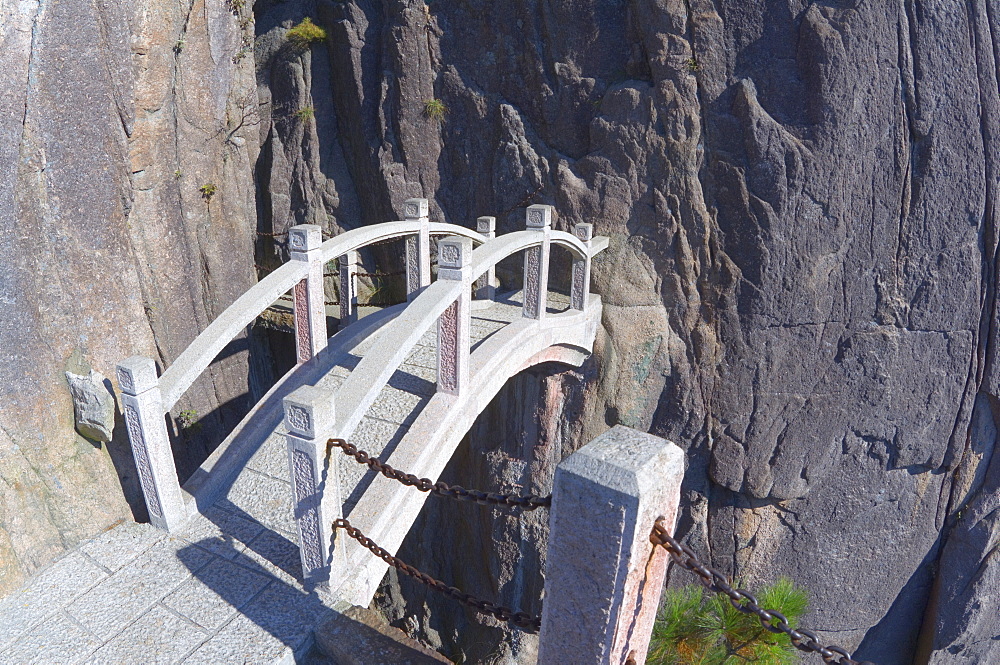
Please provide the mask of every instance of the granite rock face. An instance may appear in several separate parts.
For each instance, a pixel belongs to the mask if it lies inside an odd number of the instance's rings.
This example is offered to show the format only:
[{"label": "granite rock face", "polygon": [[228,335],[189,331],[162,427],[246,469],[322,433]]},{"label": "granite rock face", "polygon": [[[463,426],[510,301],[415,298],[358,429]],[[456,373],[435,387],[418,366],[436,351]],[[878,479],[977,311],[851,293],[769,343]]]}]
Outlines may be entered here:
[{"label": "granite rock face", "polygon": [[[716,566],[756,584],[787,574],[809,590],[812,607],[803,624],[879,663],[942,662],[957,652],[982,662],[997,658],[1000,618],[980,597],[996,590],[990,468],[995,446],[992,409],[998,389],[996,283],[999,13],[987,0],[954,3],[756,0],[655,0],[494,3],[302,0],[257,3],[259,43],[271,43],[305,15],[328,30],[328,41],[289,61],[270,59],[259,67],[273,108],[311,101],[317,112],[316,129],[271,126],[257,176],[271,185],[272,228],[325,216],[330,231],[389,219],[411,195],[430,198],[432,219],[471,225],[478,215],[496,215],[499,234],[521,228],[526,204],[551,203],[558,209],[557,229],[588,221],[612,243],[594,268],[594,286],[606,303],[598,350],[585,372],[517,379],[491,406],[446,474],[449,481],[506,490],[507,480],[540,490],[560,458],[616,422],[651,431],[686,447],[689,462],[680,532]],[[545,524],[429,503],[401,554],[426,572],[522,609],[537,609]],[[391,618],[449,654],[480,662],[530,661],[532,640],[456,609],[404,581],[389,581],[381,604]],[[523,413],[528,380],[536,381],[534,413]],[[444,103],[444,118],[425,112],[431,99]],[[681,570],[670,583],[690,583]]]},{"label": "granite rock face", "polygon": [[[225,0],[196,0],[192,3],[119,0],[0,0],[0,163],[0,301],[6,310],[0,329],[0,595],[67,548],[122,519],[144,516],[144,506],[121,419],[107,444],[96,446],[74,432],[74,402],[63,373],[114,375],[115,363],[136,353],[154,358],[163,370],[207,324],[254,281],[255,201],[252,167],[257,155],[255,74],[252,55],[240,54],[254,34],[250,8],[237,13]],[[246,403],[250,373],[245,339],[208,371],[177,407],[203,416],[202,440],[177,438],[175,453],[181,474],[188,473]],[[198,189],[209,182],[218,186],[209,201]]]}]

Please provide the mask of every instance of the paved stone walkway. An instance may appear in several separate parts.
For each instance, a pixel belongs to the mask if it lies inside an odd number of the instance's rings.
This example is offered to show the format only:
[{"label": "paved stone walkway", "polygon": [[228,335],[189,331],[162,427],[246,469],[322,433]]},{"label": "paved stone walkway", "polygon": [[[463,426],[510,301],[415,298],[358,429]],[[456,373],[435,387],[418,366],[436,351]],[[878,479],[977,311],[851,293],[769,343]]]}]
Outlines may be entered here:
[{"label": "paved stone walkway", "polygon": [[[84,543],[30,579],[25,586],[0,601],[0,665],[114,663],[256,664],[289,663],[304,659],[312,644],[312,632],[335,608],[334,598],[302,586],[283,430],[279,429],[260,448],[223,498],[188,523],[178,534],[169,535],[147,524],[123,523]],[[418,345],[386,386],[351,439],[358,447],[386,457],[436,389],[436,332],[430,332]],[[520,299],[511,299],[473,313],[473,347],[520,315]],[[373,473],[360,465],[341,465],[347,515]],[[358,361],[358,355],[344,354],[320,384],[335,390]],[[567,307],[566,297],[550,293],[550,311],[561,311]],[[364,344],[353,352],[364,353]]]}]

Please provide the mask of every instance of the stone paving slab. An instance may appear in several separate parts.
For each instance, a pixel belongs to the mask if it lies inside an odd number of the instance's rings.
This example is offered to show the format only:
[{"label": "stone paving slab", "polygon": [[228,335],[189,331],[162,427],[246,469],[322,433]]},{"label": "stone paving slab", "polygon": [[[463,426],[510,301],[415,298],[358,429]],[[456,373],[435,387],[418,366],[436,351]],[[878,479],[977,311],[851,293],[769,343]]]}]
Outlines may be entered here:
[{"label": "stone paving slab", "polygon": [[257,520],[264,526],[289,535],[297,533],[293,513],[290,483],[246,468],[238,477],[225,497],[215,504],[222,508]]},{"label": "stone paving slab", "polygon": [[209,634],[189,620],[169,610],[161,605],[156,605],[134,623],[103,645],[85,661],[86,665],[106,665],[110,663],[122,663],[141,662],[145,665],[166,665],[179,662],[183,656],[201,644],[208,638]]},{"label": "stone paving slab", "polygon": [[255,572],[225,559],[216,559],[204,567],[197,576],[186,581],[161,602],[164,606],[186,617],[208,632],[216,630],[233,618],[237,611],[244,606],[271,581],[270,577],[262,572]]},{"label": "stone paving slab", "polygon": [[66,611],[84,626],[103,640],[107,640],[115,636],[122,628],[138,618],[169,592],[204,566],[213,558],[211,554],[178,538],[168,537],[155,545],[142,556],[125,566],[108,579],[69,605]]},{"label": "stone paving slab", "polygon": [[16,641],[20,642],[24,634],[48,617],[58,612],[106,578],[108,574],[77,549],[33,577],[23,589],[0,601],[0,654],[5,654],[4,649]]},{"label": "stone paving slab", "polygon": [[0,662],[4,665],[26,665],[31,664],[48,665],[52,663],[73,662],[84,657],[100,645],[101,640],[85,629],[64,612],[60,612],[26,633],[19,636],[13,646],[0,654]]}]

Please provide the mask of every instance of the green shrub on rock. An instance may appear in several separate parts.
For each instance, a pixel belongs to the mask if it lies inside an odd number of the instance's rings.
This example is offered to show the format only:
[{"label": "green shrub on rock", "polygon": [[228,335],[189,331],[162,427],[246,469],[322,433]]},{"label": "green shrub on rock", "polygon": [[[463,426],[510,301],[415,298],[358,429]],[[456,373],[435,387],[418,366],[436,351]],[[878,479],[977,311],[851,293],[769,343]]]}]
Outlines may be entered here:
[{"label": "green shrub on rock", "polygon": [[[752,663],[763,665],[790,665],[798,662],[798,653],[786,635],[772,633],[763,628],[755,615],[742,613],[735,609],[724,594],[705,594],[702,587],[693,585],[667,592],[654,626],[646,665],[741,665]],[[780,612],[786,617],[790,626],[794,627],[808,604],[807,593],[783,577],[756,594],[758,604],[763,608]]]},{"label": "green shrub on rock", "polygon": [[305,17],[300,23],[288,30],[286,36],[290,44],[301,49],[306,49],[316,42],[321,42],[325,40],[327,36],[326,32],[322,27],[315,25],[310,17]]}]

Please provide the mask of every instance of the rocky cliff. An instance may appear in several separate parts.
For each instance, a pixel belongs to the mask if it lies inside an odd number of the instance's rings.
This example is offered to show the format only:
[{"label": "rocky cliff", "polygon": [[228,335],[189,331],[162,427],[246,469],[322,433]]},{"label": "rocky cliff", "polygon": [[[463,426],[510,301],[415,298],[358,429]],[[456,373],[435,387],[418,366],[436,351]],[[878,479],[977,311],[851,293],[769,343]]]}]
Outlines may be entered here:
[{"label": "rocky cliff", "polygon": [[[272,129],[269,172],[275,222],[287,218],[287,201],[300,198],[295,220],[314,219],[322,204],[333,226],[378,221],[414,194],[429,197],[435,218],[468,224],[480,214],[497,215],[500,232],[522,227],[520,208],[530,202],[556,205],[559,229],[588,220],[613,243],[595,270],[595,287],[606,303],[599,350],[584,372],[515,381],[495,403],[448,472],[450,480],[543,489],[555,460],[617,421],[671,437],[689,452],[681,533],[718,567],[755,584],[787,574],[810,591],[812,609],[804,622],[863,656],[884,663],[997,658],[998,607],[984,592],[996,588],[996,566],[989,563],[997,532],[995,438],[995,285],[999,14],[986,0],[951,3],[796,2],[728,0],[500,3],[319,1],[257,3],[260,40],[267,42],[308,14],[328,30],[328,40],[305,57],[257,63],[276,107],[280,94],[330,112],[307,139]],[[431,501],[402,553],[420,567],[505,602],[537,609],[539,554],[530,543],[545,536],[532,519],[522,526]],[[407,582],[389,582],[382,603],[388,614],[457,658],[486,663],[530,658],[530,642],[457,611]],[[537,412],[521,413],[525,392],[537,395]],[[348,193],[349,205],[322,196],[332,190]],[[476,545],[492,539],[507,543],[495,552]],[[428,111],[431,99],[448,109],[442,117]]]},{"label": "rocky cliff", "polygon": [[[91,368],[113,378],[115,363],[134,353],[153,357],[163,369],[195,335],[256,279],[253,261],[256,224],[253,169],[259,146],[254,60],[247,47],[253,41],[253,14],[241,3],[197,0],[193,3],[119,0],[1,0],[0,5],[0,162],[0,301],[5,309],[0,331],[0,595],[72,544],[122,519],[145,514],[120,416],[111,442],[90,441],[74,431],[74,405],[64,371],[86,375]],[[202,421],[202,435],[173,424],[178,470],[184,476],[205,456],[209,431],[222,429],[239,415],[251,387],[246,339],[234,346],[185,397],[175,412],[188,411],[185,422]]]},{"label": "rocky cliff", "polygon": [[[19,561],[1,578],[7,584],[80,535],[127,514],[108,456],[72,434],[72,410],[62,371],[79,359],[107,374],[124,349],[169,360],[252,279],[255,209],[264,232],[280,233],[298,222],[320,223],[329,232],[393,218],[404,198],[426,196],[434,219],[471,225],[478,215],[496,215],[499,233],[521,228],[527,203],[556,205],[558,229],[586,221],[613,240],[593,273],[606,307],[596,353],[578,372],[541,371],[518,378],[494,401],[446,473],[446,480],[490,489],[544,491],[557,461],[610,425],[621,423],[670,437],[689,453],[679,533],[718,567],[756,585],[786,574],[810,591],[811,610],[802,623],[877,663],[986,662],[1000,658],[997,544],[1000,457],[995,456],[999,377],[996,298],[1000,13],[990,0],[869,2],[861,0],[595,0],[488,3],[451,0],[261,0],[245,2],[0,2],[2,75],[7,82],[0,150],[16,168],[1,176],[2,294],[11,313],[3,322],[0,559]],[[432,499],[401,553],[410,563],[472,591],[531,611],[538,608],[544,515],[517,522],[475,507],[445,507]],[[533,641],[465,613],[404,581],[387,580],[380,607],[399,625],[465,662],[530,662]],[[211,414],[236,405],[255,375],[241,351],[221,364],[183,407]],[[307,15],[327,31],[325,41],[291,49],[286,32]],[[281,256],[280,243],[257,244],[258,264]],[[253,59],[261,112],[254,116]]]}]

